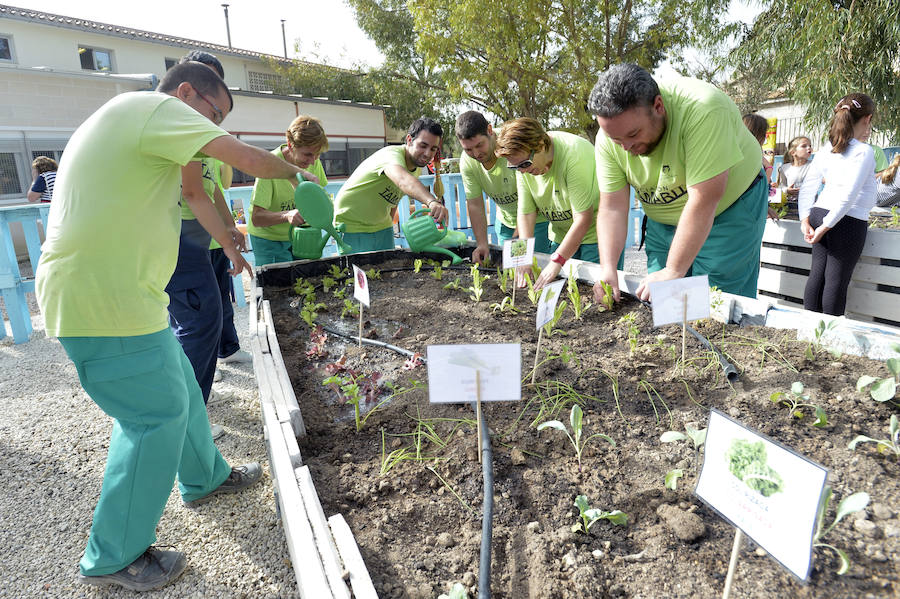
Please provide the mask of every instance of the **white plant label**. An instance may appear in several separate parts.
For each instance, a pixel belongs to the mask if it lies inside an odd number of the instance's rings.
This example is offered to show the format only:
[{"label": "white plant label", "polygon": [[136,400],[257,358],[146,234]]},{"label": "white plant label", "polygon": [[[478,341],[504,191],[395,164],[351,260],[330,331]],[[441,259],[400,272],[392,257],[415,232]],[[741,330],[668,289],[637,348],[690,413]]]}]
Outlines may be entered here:
[{"label": "white plant label", "polygon": [[359,301],[368,308],[370,304],[369,290],[366,273],[355,265],[353,265],[354,281],[354,298]]},{"label": "white plant label", "polygon": [[521,397],[521,344],[474,344],[472,345],[433,345],[427,347],[427,360],[429,399],[430,403],[459,403],[476,401],[476,370],[479,374],[481,401],[519,401]]},{"label": "white plant label", "polygon": [[568,282],[564,279],[560,279],[544,287],[541,294],[537,308],[536,323],[536,330],[540,330],[544,325],[551,321],[554,315],[558,300],[561,294],[563,286]]},{"label": "white plant label", "polygon": [[710,314],[710,303],[708,275],[697,276],[650,283],[649,287],[654,327],[672,323],[681,323],[685,315],[685,301],[687,304],[687,321],[703,318],[708,318]]},{"label": "white plant label", "polygon": [[504,241],[503,250],[503,270],[525,265],[532,265],[535,241],[533,237],[526,239],[512,239]]},{"label": "white plant label", "polygon": [[827,475],[825,468],[729,418],[713,408],[710,414],[704,451],[704,460],[695,493],[699,497],[733,525],[740,529],[794,575],[805,581],[811,568],[812,544],[818,506]]}]

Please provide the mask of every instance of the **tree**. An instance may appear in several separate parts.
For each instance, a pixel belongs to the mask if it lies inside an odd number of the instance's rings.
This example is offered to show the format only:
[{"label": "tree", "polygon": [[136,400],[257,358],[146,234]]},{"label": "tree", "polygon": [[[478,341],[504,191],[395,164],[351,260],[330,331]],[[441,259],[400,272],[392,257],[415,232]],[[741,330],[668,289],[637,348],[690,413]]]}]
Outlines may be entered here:
[{"label": "tree", "polygon": [[584,131],[592,140],[598,127],[586,108],[587,98],[599,72],[618,62],[634,62],[650,70],[656,67],[668,53],[688,45],[701,32],[711,31],[728,4],[728,0],[706,0],[694,3],[684,0],[559,0],[553,1],[519,0],[468,0],[464,2],[436,3],[424,0],[408,0],[418,38],[415,46],[427,66],[438,72],[453,100],[472,102],[504,119],[525,116],[535,117],[551,126]]},{"label": "tree", "polygon": [[[812,128],[830,120],[834,106],[841,97],[851,92],[863,92],[872,97],[876,105],[875,127],[895,138],[900,138],[900,87],[896,84],[900,73],[900,18],[896,0],[806,0],[802,2],[781,2],[766,0],[762,3],[764,12],[742,35],[738,45],[728,57],[728,64],[735,69],[735,82],[744,89],[780,92],[807,107],[806,121]],[[751,103],[760,99],[750,97]]]}]

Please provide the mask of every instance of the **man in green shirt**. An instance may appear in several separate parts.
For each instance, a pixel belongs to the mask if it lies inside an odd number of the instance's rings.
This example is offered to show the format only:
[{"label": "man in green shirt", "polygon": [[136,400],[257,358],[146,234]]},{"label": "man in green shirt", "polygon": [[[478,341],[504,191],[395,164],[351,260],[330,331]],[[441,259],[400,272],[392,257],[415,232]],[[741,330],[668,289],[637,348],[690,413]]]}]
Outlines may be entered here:
[{"label": "man in green shirt", "polygon": [[[507,240],[517,237],[517,189],[515,172],[508,169],[506,159],[495,154],[497,136],[481,112],[467,111],[458,116],[456,124],[456,136],[464,151],[460,161],[460,170],[465,192],[469,218],[476,240],[477,247],[472,254],[472,260],[479,264],[489,256],[486,215],[483,194],[487,194],[497,207],[498,211],[497,235],[500,246]],[[547,231],[549,222],[543,215],[538,215],[534,229],[535,252],[550,253],[550,244]]]},{"label": "man in green shirt", "polygon": [[[218,126],[231,110],[234,100],[219,75],[200,63],[190,62],[172,67],[162,79],[157,92],[124,93],[107,102],[73,133],[59,171],[41,259],[36,275],[36,291],[48,335],[58,337],[77,370],[83,389],[114,420],[104,479],[78,578],[81,583],[103,586],[116,585],[139,591],[158,588],[179,577],[186,565],[184,553],[153,548],[156,529],[177,474],[182,500],[192,508],[220,494],[238,491],[258,481],[262,473],[257,462],[231,468],[213,444],[203,398],[192,367],[168,325],[166,287],[176,265],[181,218],[177,201],[182,167],[198,156],[211,156],[255,176],[293,178],[300,170],[231,136]],[[207,198],[187,199],[197,220],[213,235],[234,265],[233,274],[249,269],[211,201]]]},{"label": "man in green shirt", "polygon": [[[742,121],[736,105],[721,91],[701,81],[684,78],[658,85],[647,71],[634,64],[617,64],[601,74],[591,93],[588,106],[600,126],[595,145],[600,198],[597,220],[603,281],[612,286],[615,299],[619,300],[618,278],[611,264],[625,243],[629,205],[629,186],[633,186],[648,218],[645,240],[649,275],[641,282],[636,294],[645,301],[650,298],[648,283],[707,273],[711,284],[726,292],[756,297],[760,249],[766,214],[768,186],[761,165],[759,145]],[[594,287],[598,302],[604,294],[599,282]]]},{"label": "man in green shirt", "polygon": [[[294,187],[290,181],[275,179],[257,179],[254,186],[247,229],[250,236],[256,266],[294,260],[291,241],[291,227],[304,225],[304,221],[294,204]],[[286,143],[272,151],[274,155],[304,170],[304,178],[318,184],[324,188],[328,182],[319,155],[328,149],[328,140],[320,121],[308,115],[300,115],[293,120],[286,133]]]},{"label": "man in green shirt", "polygon": [[394,249],[393,227],[393,216],[403,195],[419,201],[430,210],[435,221],[442,221],[447,215],[447,209],[415,175],[432,160],[440,147],[443,133],[441,125],[433,119],[423,116],[413,122],[408,131],[405,144],[401,146],[388,146],[377,151],[362,162],[354,171],[338,192],[335,202],[335,225],[343,224],[345,232],[343,239],[357,252]]}]

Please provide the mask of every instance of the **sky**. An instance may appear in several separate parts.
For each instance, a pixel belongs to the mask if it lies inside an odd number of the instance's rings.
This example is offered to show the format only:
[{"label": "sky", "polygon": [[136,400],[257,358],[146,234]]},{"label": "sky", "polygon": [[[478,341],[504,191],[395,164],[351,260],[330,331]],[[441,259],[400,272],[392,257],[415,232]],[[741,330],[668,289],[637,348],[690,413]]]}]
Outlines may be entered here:
[{"label": "sky", "polygon": [[[352,11],[343,0],[153,0],[141,2],[100,0],[5,0],[9,5],[181,37],[206,42],[228,45],[223,3],[228,3],[232,47],[280,56],[284,54],[280,19],[285,19],[285,33],[289,57],[317,61],[315,54],[338,66],[349,66],[358,61],[373,66],[381,63],[382,57],[372,41],[358,28]],[[295,53],[294,44],[298,40],[300,45],[300,54]]]}]

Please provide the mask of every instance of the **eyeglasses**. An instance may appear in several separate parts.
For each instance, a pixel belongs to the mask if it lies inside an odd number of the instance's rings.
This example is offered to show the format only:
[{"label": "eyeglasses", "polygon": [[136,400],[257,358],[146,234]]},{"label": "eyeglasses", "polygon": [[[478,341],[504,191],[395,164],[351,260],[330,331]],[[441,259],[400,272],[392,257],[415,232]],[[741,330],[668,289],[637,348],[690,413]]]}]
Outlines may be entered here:
[{"label": "eyeglasses", "polygon": [[214,124],[218,125],[222,123],[224,119],[224,113],[209,99],[203,94],[199,91],[195,89],[197,95],[213,108],[217,116],[217,118],[213,120]]},{"label": "eyeglasses", "polygon": [[507,164],[507,168],[513,170],[518,170],[525,169],[532,166],[535,153],[533,150],[529,155],[528,159],[524,160],[517,165]]}]

